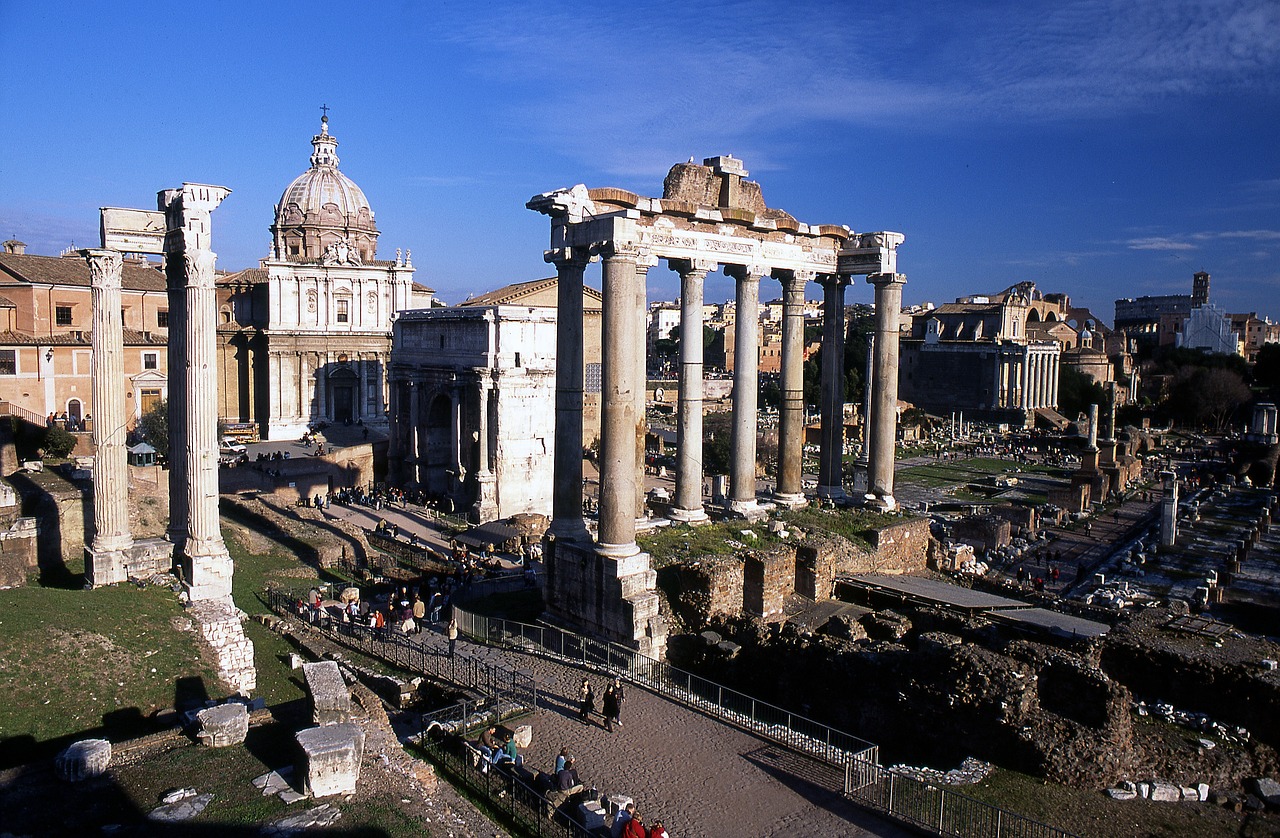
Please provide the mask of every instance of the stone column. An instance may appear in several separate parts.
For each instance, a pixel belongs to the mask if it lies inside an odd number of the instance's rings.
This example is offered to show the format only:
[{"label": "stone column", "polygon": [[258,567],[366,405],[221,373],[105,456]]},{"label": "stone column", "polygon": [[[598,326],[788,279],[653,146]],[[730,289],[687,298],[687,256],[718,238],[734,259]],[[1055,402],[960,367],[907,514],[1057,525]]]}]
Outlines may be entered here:
[{"label": "stone column", "polygon": [[756,497],[756,444],[758,389],[759,283],[766,270],[752,266],[727,266],[724,272],[735,279],[736,293],[733,389],[733,414],[729,509],[748,515],[759,506]]},{"label": "stone column", "polygon": [[671,517],[675,520],[693,524],[709,521],[703,506],[702,483],[704,478],[702,453],[703,435],[704,355],[702,314],[704,298],[704,283],[707,273],[717,267],[712,262],[673,261],[669,265],[680,274],[681,286],[681,314],[676,491]]},{"label": "stone column", "polygon": [[823,275],[817,279],[824,289],[821,382],[821,400],[820,457],[817,496],[837,501],[845,499],[846,495],[843,485],[843,435],[844,371],[843,367],[845,326],[844,315],[844,292],[850,281],[847,276]]},{"label": "stone column", "polygon": [[583,474],[584,326],[583,275],[590,255],[566,249],[561,251],[549,251],[544,258],[555,264],[557,272],[557,344],[553,507],[550,531],[558,539],[585,541],[588,536],[583,519]]},{"label": "stone column", "polygon": [[1171,547],[1175,545],[1177,540],[1178,484],[1175,472],[1171,471],[1165,471],[1161,473],[1164,492],[1161,504],[1161,516],[1160,541],[1161,547]]},{"label": "stone column", "polygon": [[1098,427],[1098,404],[1089,404],[1088,434],[1087,449],[1093,451],[1097,451]]},{"label": "stone column", "polygon": [[[316,408],[316,412],[320,421],[326,422],[330,420],[328,412],[327,385],[325,370],[327,359],[327,353],[316,353],[314,360],[314,388]],[[304,417],[309,415],[309,411],[304,411]]]},{"label": "stone column", "polygon": [[419,427],[421,413],[420,406],[422,386],[420,382],[411,380],[404,384],[409,390],[409,403],[406,427],[406,462],[409,467],[407,471],[409,478],[408,482],[410,488],[417,488],[421,486],[421,476],[419,472],[419,467],[422,457],[421,439]]},{"label": "stone column", "polygon": [[187,482],[186,439],[186,407],[185,402],[187,371],[185,265],[180,253],[168,254],[168,234],[166,234],[165,270],[169,311],[167,350],[167,421],[169,432],[169,523],[165,537],[175,545],[175,559],[180,556],[188,533],[189,519],[185,487]]},{"label": "stone column", "polygon": [[400,411],[400,383],[397,379],[390,382],[389,398],[388,453],[388,482],[396,486],[400,485],[403,479],[402,463],[406,456],[402,452],[402,439],[403,435],[402,418]]},{"label": "stone column", "polygon": [[805,503],[802,481],[804,418],[803,370],[804,358],[804,292],[807,283],[816,277],[812,271],[795,271],[781,278],[783,293],[781,380],[782,402],[779,420],[779,448],[778,477],[773,499],[782,506],[798,506]]},{"label": "stone column", "polygon": [[638,522],[647,518],[647,509],[645,485],[646,458],[647,416],[646,402],[647,396],[647,277],[650,268],[657,264],[657,260],[642,251],[637,257],[635,290],[636,296],[635,356],[637,386],[634,391],[636,424],[635,429],[635,464],[637,476],[635,483],[635,514]]},{"label": "stone column", "polygon": [[1117,394],[1117,389],[1114,381],[1109,381],[1106,385],[1105,390],[1107,401],[1107,407],[1104,430],[1104,438],[1109,441],[1115,441]]},{"label": "stone column", "polygon": [[1020,407],[1026,411],[1031,411],[1031,362],[1030,346],[1029,344],[1024,348],[1021,363],[1021,398]]},{"label": "stone column", "polygon": [[1052,369],[1050,399],[1050,405],[1054,410],[1058,410],[1058,401],[1060,382],[1060,354],[1056,354],[1052,356]]},{"label": "stone column", "polygon": [[86,552],[86,574],[94,587],[127,581],[126,551],[133,546],[129,520],[127,455],[125,429],[128,419],[125,410],[123,355],[123,327],[121,313],[122,258],[120,253],[107,250],[81,250],[90,268],[92,295],[92,383],[93,438],[96,450],[93,468],[93,540]]},{"label": "stone column", "polygon": [[[864,497],[870,490],[870,431],[872,414],[871,410],[873,397],[875,337],[872,333],[868,338],[864,377],[864,385],[860,442],[861,448],[853,470],[855,496]],[[951,438],[955,439],[955,414],[951,414]]]},{"label": "stone column", "polygon": [[624,558],[640,553],[635,538],[635,505],[636,491],[635,442],[638,419],[635,413],[635,388],[644,383],[636,381],[637,366],[634,356],[637,340],[638,319],[635,315],[638,251],[632,246],[612,242],[603,263],[601,451],[598,549],[602,556]]},{"label": "stone column", "polygon": [[493,382],[486,377],[482,377],[479,383],[479,412],[477,436],[478,448],[478,458],[476,480],[477,489],[473,517],[476,522],[485,522],[498,517],[496,479],[490,464],[492,453],[490,449],[489,404],[493,394]]},{"label": "stone column", "polygon": [[182,189],[161,192],[160,205],[167,215],[166,258],[180,261],[185,275],[185,321],[187,374],[185,383],[186,465],[186,485],[188,532],[182,555],[183,581],[191,601],[230,597],[233,565],[220,531],[217,426],[218,416],[216,354],[217,305],[215,289],[215,254],[210,248],[210,214],[231,191],[217,186],[185,184]]},{"label": "stone column", "polygon": [[[464,480],[470,465],[469,458],[464,455],[462,433],[463,411],[463,403],[465,399],[465,391],[456,385],[449,393],[450,401],[450,426],[451,464],[455,473],[455,478],[460,485]],[[431,408],[429,404],[426,409],[430,412]]]},{"label": "stone column", "polygon": [[899,325],[903,285],[907,279],[904,274],[869,275],[866,280],[875,287],[875,360],[876,371],[873,389],[873,410],[871,468],[871,504],[883,510],[892,510],[897,505],[893,495],[895,434],[897,413],[899,349]]}]

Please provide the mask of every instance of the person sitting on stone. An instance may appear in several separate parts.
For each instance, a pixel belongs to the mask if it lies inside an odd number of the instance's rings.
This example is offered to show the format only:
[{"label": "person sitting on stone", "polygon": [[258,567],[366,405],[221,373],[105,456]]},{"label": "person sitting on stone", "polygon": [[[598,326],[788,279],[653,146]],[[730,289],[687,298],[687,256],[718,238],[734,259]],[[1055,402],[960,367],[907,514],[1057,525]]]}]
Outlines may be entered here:
[{"label": "person sitting on stone", "polygon": [[556,758],[555,764],[554,773],[558,775],[560,771],[564,768],[567,762],[572,759],[569,748],[567,746],[562,748]]},{"label": "person sitting on stone", "polygon": [[478,741],[478,748],[486,759],[486,764],[482,767],[482,771],[487,772],[489,764],[496,763],[503,744],[497,733],[495,726],[489,725],[482,733]]},{"label": "person sitting on stone", "polygon": [[571,756],[564,761],[563,766],[556,773],[556,789],[570,795],[575,794],[582,790],[582,784],[575,766],[575,759]]},{"label": "person sitting on stone", "polygon": [[636,810],[625,824],[621,833],[621,838],[648,838],[647,831],[643,824],[643,819],[641,814]]},{"label": "person sitting on stone", "polygon": [[649,838],[670,838],[669,834],[661,820],[655,820],[649,832]]},{"label": "person sitting on stone", "polygon": [[618,811],[614,818],[610,831],[610,838],[622,838],[627,825],[634,817],[636,807],[634,803],[627,803],[624,808]]}]

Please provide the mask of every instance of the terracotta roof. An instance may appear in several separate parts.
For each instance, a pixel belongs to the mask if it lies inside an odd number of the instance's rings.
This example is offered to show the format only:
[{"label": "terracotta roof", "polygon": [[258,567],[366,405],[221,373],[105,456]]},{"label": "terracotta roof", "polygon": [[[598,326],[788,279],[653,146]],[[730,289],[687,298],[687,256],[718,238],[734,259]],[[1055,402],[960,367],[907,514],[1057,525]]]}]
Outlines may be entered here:
[{"label": "terracotta roof", "polygon": [[[41,345],[45,346],[64,345],[89,347],[93,343],[90,331],[55,333],[51,335],[37,335],[3,330],[0,334],[0,345]],[[167,332],[143,332],[131,329],[123,329],[123,344],[130,346],[152,346],[163,347],[167,346]]]},{"label": "terracotta roof", "polygon": [[[557,276],[541,279],[510,284],[470,299],[460,304],[462,306],[485,306],[519,304],[528,296],[550,289],[556,289],[558,282]],[[584,284],[584,305],[591,308],[587,301],[602,302],[602,293]]]},{"label": "terracotta roof", "polygon": [[8,307],[17,308],[16,304],[8,298],[0,295],[0,307]]},{"label": "terracotta roof", "polygon": [[265,282],[268,278],[268,271],[263,268],[252,268],[216,276],[215,285],[226,285],[240,283],[256,283]]},{"label": "terracotta roof", "polygon": [[[0,281],[16,281],[31,284],[42,284],[87,287],[91,284],[88,265],[84,259],[77,257],[56,257],[33,255],[0,254]],[[158,268],[139,265],[126,260],[123,265],[122,284],[125,289],[147,291],[166,291],[166,278]]]}]

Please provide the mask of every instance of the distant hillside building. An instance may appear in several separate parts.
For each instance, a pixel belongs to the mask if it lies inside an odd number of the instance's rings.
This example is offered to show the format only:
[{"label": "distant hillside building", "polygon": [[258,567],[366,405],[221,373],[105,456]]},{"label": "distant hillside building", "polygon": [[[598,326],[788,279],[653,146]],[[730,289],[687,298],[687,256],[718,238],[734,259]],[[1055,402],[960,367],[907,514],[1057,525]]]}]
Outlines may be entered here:
[{"label": "distant hillside building", "polygon": [[1192,309],[1177,340],[1177,347],[1200,349],[1210,353],[1227,354],[1241,354],[1241,341],[1232,327],[1231,316],[1215,305],[1206,304]]},{"label": "distant hillside building", "polygon": [[1179,294],[1117,299],[1115,303],[1114,329],[1144,343],[1152,343],[1162,346],[1171,346],[1177,343],[1177,335],[1193,309],[1210,303],[1210,274],[1202,271],[1194,273],[1192,294]]}]

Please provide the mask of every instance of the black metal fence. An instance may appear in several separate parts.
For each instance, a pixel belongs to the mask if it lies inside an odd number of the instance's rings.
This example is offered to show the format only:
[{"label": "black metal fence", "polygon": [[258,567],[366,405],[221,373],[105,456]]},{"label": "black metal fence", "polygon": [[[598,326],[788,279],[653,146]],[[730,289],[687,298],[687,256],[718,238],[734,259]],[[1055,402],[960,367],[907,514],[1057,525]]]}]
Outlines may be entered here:
[{"label": "black metal fence", "polygon": [[479,798],[493,812],[499,814],[518,826],[524,835],[570,838],[595,838],[597,831],[589,828],[577,818],[575,803],[550,798],[530,781],[527,774],[509,763],[482,770],[483,759],[477,760],[470,749],[462,746],[457,737],[465,737],[500,719],[471,705],[462,703],[422,716],[422,732],[418,738],[418,744],[432,762],[445,772],[454,785],[466,788],[474,798]]},{"label": "black metal fence", "polygon": [[478,692],[496,701],[504,701],[531,711],[537,707],[537,682],[532,672],[497,666],[462,651],[449,655],[447,651],[431,649],[422,644],[415,643],[407,636],[391,626],[378,630],[355,623],[337,621],[324,611],[313,612],[296,593],[271,588],[267,592],[269,606],[278,614],[297,617],[310,622],[330,639],[363,654],[382,660],[402,670],[444,681]]}]

